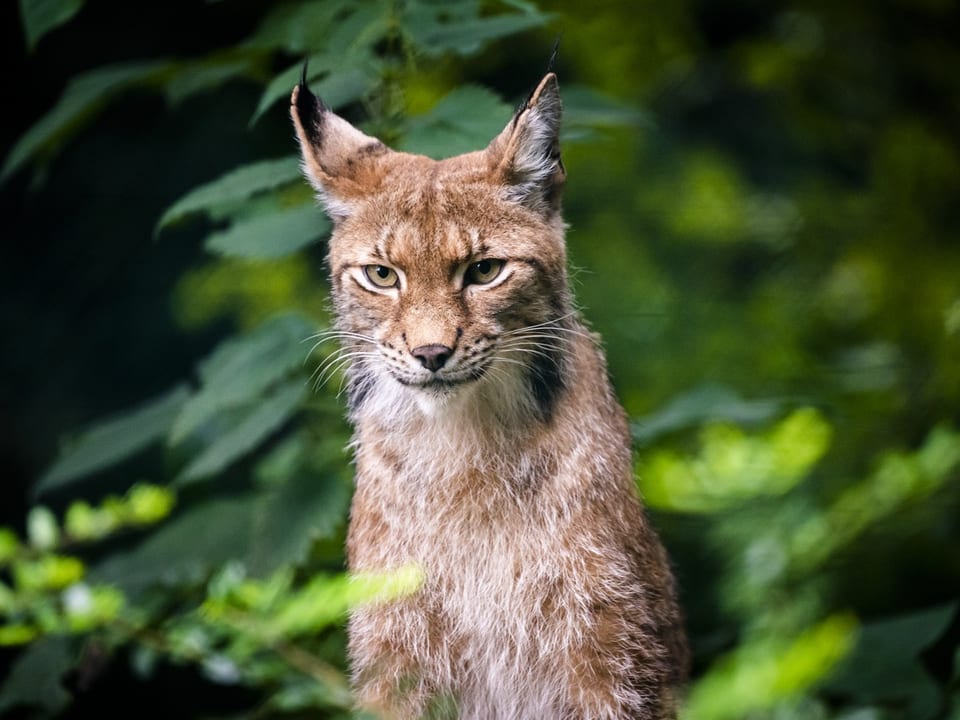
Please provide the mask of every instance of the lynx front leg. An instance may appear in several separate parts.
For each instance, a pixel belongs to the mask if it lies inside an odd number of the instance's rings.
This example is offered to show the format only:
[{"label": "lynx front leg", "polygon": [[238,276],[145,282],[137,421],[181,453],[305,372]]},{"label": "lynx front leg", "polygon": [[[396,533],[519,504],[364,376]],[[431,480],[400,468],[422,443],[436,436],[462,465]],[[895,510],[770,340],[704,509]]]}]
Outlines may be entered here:
[{"label": "lynx front leg", "polygon": [[581,720],[675,720],[677,711],[663,649],[653,633],[632,625],[631,618],[618,607],[597,605],[593,621],[581,640],[567,649],[565,666],[566,696],[562,718]]},{"label": "lynx front leg", "polygon": [[568,685],[569,693],[561,716],[566,720],[675,720],[676,708],[665,688],[636,681],[637,677],[628,677],[607,668],[578,663],[575,672]]},{"label": "lynx front leg", "polygon": [[406,601],[355,610],[349,624],[349,652],[353,670],[353,681],[358,707],[386,720],[416,720],[424,716],[437,692],[436,684],[424,664],[429,631],[427,618]]}]

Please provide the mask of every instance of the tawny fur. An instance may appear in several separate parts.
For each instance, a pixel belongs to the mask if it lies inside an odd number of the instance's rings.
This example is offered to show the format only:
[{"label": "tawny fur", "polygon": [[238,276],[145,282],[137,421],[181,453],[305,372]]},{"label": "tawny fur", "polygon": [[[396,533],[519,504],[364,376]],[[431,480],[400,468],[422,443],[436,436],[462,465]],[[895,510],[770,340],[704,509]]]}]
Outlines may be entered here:
[{"label": "tawny fur", "polygon": [[[340,352],[347,369],[357,471],[348,542],[348,562],[352,570],[379,572],[415,563],[423,570],[424,585],[410,597],[356,609],[349,622],[349,651],[359,704],[388,718],[419,718],[452,702],[456,717],[473,720],[671,718],[688,661],[672,576],[664,551],[636,498],[627,421],[611,389],[599,343],[578,317],[569,291],[559,193],[565,176],[558,149],[560,102],[555,77],[550,73],[488,149],[442,161],[392,151],[328,111],[302,84],[294,92],[291,109],[307,175],[335,223],[329,257]],[[411,352],[425,346],[446,346],[452,353],[439,370],[427,369]],[[503,261],[501,272],[491,282],[470,282],[472,264],[484,260]],[[396,286],[375,286],[364,267],[394,270]]]}]

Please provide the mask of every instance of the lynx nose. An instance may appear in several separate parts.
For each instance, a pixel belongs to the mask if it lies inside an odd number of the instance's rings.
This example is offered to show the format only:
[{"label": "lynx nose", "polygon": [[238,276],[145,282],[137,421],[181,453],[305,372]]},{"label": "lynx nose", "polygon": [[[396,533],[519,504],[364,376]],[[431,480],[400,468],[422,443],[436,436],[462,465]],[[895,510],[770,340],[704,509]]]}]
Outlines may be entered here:
[{"label": "lynx nose", "polygon": [[440,369],[451,356],[453,349],[447,346],[440,344],[427,344],[415,348],[411,350],[411,354],[416,357],[423,367],[434,372]]}]

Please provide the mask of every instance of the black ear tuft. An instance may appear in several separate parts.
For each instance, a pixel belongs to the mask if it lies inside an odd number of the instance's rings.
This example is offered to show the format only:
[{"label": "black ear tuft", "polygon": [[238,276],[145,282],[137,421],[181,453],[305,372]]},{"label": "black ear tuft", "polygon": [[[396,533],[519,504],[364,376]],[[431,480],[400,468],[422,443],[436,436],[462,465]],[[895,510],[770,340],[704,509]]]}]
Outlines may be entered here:
[{"label": "black ear tuft", "polygon": [[296,100],[296,112],[300,122],[311,143],[319,145],[321,137],[322,114],[328,110],[321,100],[310,91],[307,85],[307,79],[308,59],[305,59],[301,73]]},{"label": "black ear tuft", "polygon": [[305,58],[303,63],[299,85],[302,91],[306,89],[307,83],[307,74],[309,58]]},{"label": "black ear tuft", "polygon": [[[554,74],[559,52],[559,48],[562,36],[558,35],[554,43],[548,63],[545,75]],[[539,87],[534,87],[523,102],[519,105],[515,111],[513,120],[515,123],[519,116],[525,109],[529,108]]]},{"label": "black ear tuft", "polygon": [[555,73],[561,39],[562,39],[562,35],[558,35],[555,40],[551,54],[548,63],[547,69],[545,74]]}]

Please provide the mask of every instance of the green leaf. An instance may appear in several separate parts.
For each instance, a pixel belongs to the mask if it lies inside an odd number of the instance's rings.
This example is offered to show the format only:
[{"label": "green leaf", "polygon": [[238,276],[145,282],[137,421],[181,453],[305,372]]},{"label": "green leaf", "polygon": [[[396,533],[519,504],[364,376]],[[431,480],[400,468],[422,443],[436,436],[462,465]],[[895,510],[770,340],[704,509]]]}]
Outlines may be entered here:
[{"label": "green leaf", "polygon": [[[299,55],[312,51],[308,64],[308,82],[323,75],[329,76],[312,90],[322,98],[327,106],[335,109],[362,97],[379,78],[374,49],[390,31],[392,24],[392,4],[387,2],[352,3],[348,2],[320,2],[280,8],[271,15],[250,42],[253,46],[284,47],[290,54]],[[251,126],[280,98],[287,97],[299,80],[302,63],[298,62],[285,69],[269,83],[250,121]]]},{"label": "green leaf", "polygon": [[728,388],[715,385],[703,385],[677,397],[664,408],[634,421],[632,425],[632,433],[635,441],[642,445],[647,445],[665,435],[681,430],[697,427],[707,422],[724,421],[741,425],[757,425],[773,419],[783,410],[784,401],[774,399],[747,401]]},{"label": "green leaf", "polygon": [[427,113],[412,119],[401,147],[405,151],[424,154],[438,159],[474,150],[487,145],[504,127],[511,117],[511,108],[493,93],[482,87],[467,85],[451,92],[441,100]]},{"label": "green leaf", "polygon": [[242,559],[247,552],[250,540],[251,512],[256,495],[250,493],[240,496],[219,498],[195,505],[178,514],[144,538],[138,545],[124,544],[118,551],[88,568],[87,582],[113,584],[128,594],[138,594],[157,584],[172,586],[203,581],[211,570],[229,561]]},{"label": "green leaf", "polygon": [[734,649],[714,662],[691,689],[686,703],[684,715],[685,720],[736,720],[775,717],[770,711],[784,700],[797,697],[822,681],[838,662],[842,661],[850,651],[856,636],[856,622],[851,616],[833,615],[792,638],[780,637],[773,634],[761,635],[754,639],[747,639]]},{"label": "green leaf", "polygon": [[93,508],[87,501],[80,500],[72,502],[65,513],[64,524],[64,530],[71,540],[91,540],[103,538],[116,529],[117,523],[112,513],[100,508]]},{"label": "green leaf", "polygon": [[250,333],[225,341],[199,365],[198,371],[202,385],[199,391],[184,404],[172,425],[170,441],[177,444],[204,423],[223,411],[249,404],[295,369],[302,366],[307,353],[304,342],[314,331],[313,325],[302,316],[295,313],[285,313],[269,319]]},{"label": "green leaf", "polygon": [[329,221],[319,209],[311,203],[268,214],[255,216],[235,221],[228,229],[210,234],[204,245],[209,252],[229,257],[263,259],[284,257],[300,250],[324,236],[330,229]]},{"label": "green leaf", "polygon": [[72,19],[83,6],[83,0],[20,0],[19,4],[22,22],[27,40],[28,50],[33,51],[41,38],[50,31]]},{"label": "green leaf", "polygon": [[136,484],[127,492],[126,499],[127,519],[134,524],[155,524],[169,515],[176,503],[176,495],[166,487],[144,484]]},{"label": "green leaf", "polygon": [[423,569],[412,563],[378,573],[359,573],[332,577],[314,576],[308,583],[286,598],[265,622],[265,636],[290,638],[299,635],[314,634],[344,617],[350,608],[367,603],[379,602],[410,595],[422,587],[424,576]]},{"label": "green leaf", "polygon": [[166,83],[166,95],[171,104],[175,105],[200,92],[217,88],[225,82],[235,78],[253,75],[255,65],[252,57],[219,57],[215,56],[204,58],[195,62],[186,63],[175,71]]},{"label": "green leaf", "polygon": [[[263,494],[254,507],[252,522],[252,533],[255,541],[251,543],[248,566],[254,576],[267,576],[283,564],[300,564],[305,561],[313,541],[332,536],[344,522],[350,497],[350,483],[329,470],[329,464],[317,449],[306,449],[306,440],[295,438],[298,443],[294,450],[302,453],[297,466],[270,484],[270,491]],[[271,459],[274,471],[278,465],[286,465],[282,456],[290,454],[291,447],[287,446]],[[338,449],[344,447],[337,437],[333,442]]]},{"label": "green leaf", "polygon": [[180,384],[166,393],[137,407],[98,424],[81,433],[63,447],[57,459],[37,483],[36,492],[47,491],[67,484],[118,463],[163,438],[189,396],[189,390]]},{"label": "green leaf", "polygon": [[98,586],[92,587],[81,581],[67,588],[60,596],[67,628],[70,632],[79,633],[88,632],[98,627],[111,624],[117,620],[126,603],[125,596],[112,586]]},{"label": "green leaf", "polygon": [[52,550],[58,542],[60,534],[60,529],[55,516],[49,509],[43,506],[36,506],[31,509],[27,518],[27,534],[30,544],[35,548],[41,550]]},{"label": "green leaf", "polygon": [[20,541],[16,534],[10,529],[6,527],[0,527],[0,566],[14,558],[20,549]]},{"label": "green leaf", "polygon": [[[270,51],[281,49],[292,55],[302,55],[307,52],[313,51],[329,42],[330,36],[341,30],[345,16],[355,11],[357,4],[349,0],[315,0],[308,2],[279,4],[264,18],[253,35],[244,42],[244,47]],[[376,6],[380,3],[366,3],[370,6]]]},{"label": "green leaf", "polygon": [[36,122],[18,141],[10,152],[0,173],[0,182],[4,181],[30,160],[43,153],[51,153],[113,97],[132,86],[152,84],[159,81],[174,65],[168,61],[150,61],[125,63],[98,68],[84,73],[73,78],[53,109]]},{"label": "green leaf", "polygon": [[28,591],[43,590],[56,590],[64,588],[80,580],[83,576],[85,569],[83,563],[76,558],[51,554],[46,554],[34,560],[24,560],[16,562],[13,567],[13,574],[16,587],[20,590]]},{"label": "green leaf", "polygon": [[195,188],[167,209],[157,224],[154,234],[194,213],[208,212],[212,209],[247,199],[252,196],[301,179],[301,175],[298,158],[292,156],[282,158],[262,161],[239,167],[215,180]]},{"label": "green leaf", "polygon": [[215,439],[177,478],[178,483],[188,483],[215,475],[233,462],[254,450],[297,411],[307,391],[307,385],[303,378],[296,377],[274,390],[268,397],[248,411],[235,426]]},{"label": "green leaf", "polygon": [[[287,674],[283,679],[284,683],[282,687],[271,695],[267,701],[267,707],[278,710],[285,714],[295,714],[298,710],[302,716],[306,710],[315,713],[319,710],[325,711],[322,716],[346,720],[347,717],[358,720],[357,715],[343,716],[329,714],[329,706],[351,707],[352,696],[347,689],[347,683],[344,678],[342,694],[337,692],[326,684],[310,677],[299,675]],[[363,720],[376,720],[373,716],[364,716]],[[424,717],[437,717],[432,714]]]},{"label": "green leaf", "polygon": [[13,624],[0,624],[0,647],[10,646],[25,645],[36,639],[40,632],[35,626],[22,623],[15,623]]},{"label": "green leaf", "polygon": [[72,699],[62,684],[62,678],[74,664],[74,654],[66,637],[48,636],[39,639],[26,648],[13,664],[12,669],[0,688],[0,714],[21,705],[43,709],[45,716],[53,716],[63,710]]},{"label": "green leaf", "polygon": [[948,628],[960,604],[956,602],[934,608],[864,625],[854,650],[829,683],[829,689],[867,703],[907,703],[904,717],[910,720],[926,720],[935,716],[941,700],[939,687],[920,662],[919,655],[936,642]]},{"label": "green leaf", "polygon": [[768,432],[759,436],[747,436],[739,427],[724,423],[707,425],[701,432],[701,450],[695,458],[683,457],[670,450],[659,450],[643,461],[640,487],[646,501],[654,507],[689,513],[712,513],[734,508],[752,500],[784,494],[795,487],[821,458],[830,446],[832,429],[815,409],[799,408],[781,420]]},{"label": "green leaf", "polygon": [[550,15],[537,11],[533,5],[515,3],[524,12],[480,17],[480,4],[475,2],[461,3],[459,9],[451,4],[420,0],[405,5],[403,23],[413,43],[426,55],[436,57],[448,52],[452,52],[464,56],[475,54],[491,41],[544,25],[551,19]]},{"label": "green leaf", "polygon": [[563,100],[563,140],[569,142],[589,135],[589,130],[600,128],[634,127],[642,125],[649,128],[654,124],[650,116],[630,105],[621,103],[590,88],[582,86],[564,86],[562,90]]}]

